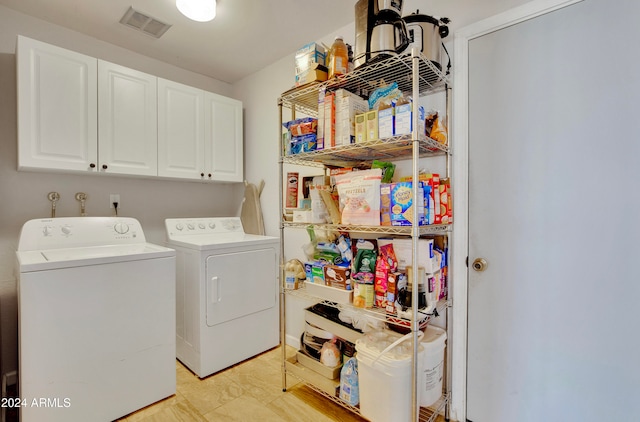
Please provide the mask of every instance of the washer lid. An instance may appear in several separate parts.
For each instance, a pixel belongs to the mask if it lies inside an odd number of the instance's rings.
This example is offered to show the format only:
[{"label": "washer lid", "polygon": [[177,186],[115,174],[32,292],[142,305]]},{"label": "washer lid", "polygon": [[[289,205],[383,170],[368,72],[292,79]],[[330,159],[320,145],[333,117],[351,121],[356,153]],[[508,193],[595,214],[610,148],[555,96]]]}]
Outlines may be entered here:
[{"label": "washer lid", "polygon": [[21,273],[57,269],[94,265],[169,257],[175,257],[175,250],[150,243],[136,243],[138,244],[114,245],[106,245],[76,248],[38,250],[34,251],[16,251],[19,270]]}]

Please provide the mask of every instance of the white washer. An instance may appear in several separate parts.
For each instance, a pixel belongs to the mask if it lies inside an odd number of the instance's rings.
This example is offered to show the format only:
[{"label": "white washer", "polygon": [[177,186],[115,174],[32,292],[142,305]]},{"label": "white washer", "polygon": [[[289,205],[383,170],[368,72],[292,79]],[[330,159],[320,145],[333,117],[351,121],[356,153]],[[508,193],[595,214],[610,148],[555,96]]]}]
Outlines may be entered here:
[{"label": "white washer", "polygon": [[174,394],[176,386],[175,347],[175,251],[165,247],[147,243],[139,222],[133,218],[80,217],[36,220],[28,221],[22,228],[17,253],[19,332],[19,358],[20,422],[111,421]]},{"label": "white washer", "polygon": [[165,223],[167,232],[168,246],[176,250],[177,275],[176,338],[177,357],[198,376],[202,378],[279,345],[278,267],[279,238],[244,233],[240,217],[222,218],[193,218],[167,219]]}]

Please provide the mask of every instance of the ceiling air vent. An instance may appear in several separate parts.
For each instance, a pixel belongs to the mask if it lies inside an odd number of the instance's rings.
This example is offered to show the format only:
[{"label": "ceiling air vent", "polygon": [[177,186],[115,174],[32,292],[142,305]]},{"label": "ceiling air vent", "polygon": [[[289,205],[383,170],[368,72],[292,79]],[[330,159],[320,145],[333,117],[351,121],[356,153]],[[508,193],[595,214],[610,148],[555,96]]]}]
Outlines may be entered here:
[{"label": "ceiling air vent", "polygon": [[120,23],[149,35],[155,38],[160,38],[171,26],[160,21],[145,14],[135,10],[131,6],[121,19]]}]

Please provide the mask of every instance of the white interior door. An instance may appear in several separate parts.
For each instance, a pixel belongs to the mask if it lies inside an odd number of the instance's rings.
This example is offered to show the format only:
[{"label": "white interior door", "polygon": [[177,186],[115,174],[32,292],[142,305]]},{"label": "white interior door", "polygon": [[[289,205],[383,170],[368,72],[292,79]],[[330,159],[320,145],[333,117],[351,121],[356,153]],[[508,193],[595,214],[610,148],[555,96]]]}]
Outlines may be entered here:
[{"label": "white interior door", "polygon": [[469,262],[482,256],[489,264],[484,272],[469,271],[467,399],[467,419],[474,422],[605,421],[637,419],[640,412],[640,364],[640,338],[635,331],[640,321],[637,310],[640,287],[637,266],[640,236],[638,181],[640,177],[640,154],[638,104],[640,97],[640,60],[636,45],[640,38],[640,3],[634,0],[588,0],[469,41]]}]

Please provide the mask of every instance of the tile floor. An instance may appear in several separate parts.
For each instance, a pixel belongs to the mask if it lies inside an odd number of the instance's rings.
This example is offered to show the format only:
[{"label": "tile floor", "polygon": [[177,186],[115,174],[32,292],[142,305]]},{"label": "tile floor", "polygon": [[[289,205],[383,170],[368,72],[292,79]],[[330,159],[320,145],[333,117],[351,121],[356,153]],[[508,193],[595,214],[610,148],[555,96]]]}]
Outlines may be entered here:
[{"label": "tile floor", "polygon": [[[277,347],[258,356],[201,380],[178,361],[176,362],[177,374],[177,391],[175,395],[117,420],[123,422],[161,422],[240,421],[281,422],[285,421],[326,422],[330,421],[359,422],[365,420],[335,404],[297,382],[294,378],[289,379],[287,392],[282,392],[281,357],[281,348]],[[295,350],[287,346],[287,356],[295,354]]]}]

